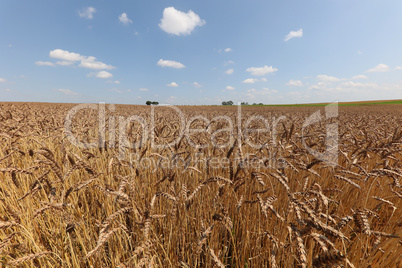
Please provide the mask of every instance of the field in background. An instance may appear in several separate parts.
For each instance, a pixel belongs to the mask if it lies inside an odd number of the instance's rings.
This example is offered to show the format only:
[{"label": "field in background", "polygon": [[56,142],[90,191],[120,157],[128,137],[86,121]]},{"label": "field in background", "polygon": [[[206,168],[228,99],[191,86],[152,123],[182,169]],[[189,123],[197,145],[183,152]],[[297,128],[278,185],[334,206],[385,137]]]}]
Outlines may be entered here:
[{"label": "field in background", "polygon": [[[372,100],[374,101],[369,101],[349,102],[339,102],[338,105],[341,106],[363,106],[382,105],[401,104],[402,104],[402,100]],[[274,105],[261,105],[262,106],[274,106],[293,107],[301,107],[320,106],[325,106],[329,104],[330,103],[312,103],[308,104],[294,104]],[[261,106],[259,105],[257,105],[257,106]]]},{"label": "field in background", "polygon": [[[98,111],[89,109],[77,112],[72,122],[72,135],[82,142],[99,144],[99,130],[106,134],[100,148],[81,148],[72,144],[66,137],[64,122],[67,114],[75,104],[17,103],[0,103],[0,261],[4,267],[24,266],[31,267],[306,267],[401,267],[402,263],[400,254],[402,245],[401,203],[402,155],[402,105],[384,105],[339,107],[339,116],[305,127],[306,118],[318,110],[325,116],[325,108],[312,106],[292,107],[271,106],[257,107],[249,106],[241,107],[240,123],[237,107],[178,107],[188,120],[197,116],[208,118],[210,122],[194,119],[188,126],[196,131],[170,145],[179,135],[182,126],[176,112],[168,107],[155,107],[153,135],[156,146],[152,147],[150,139],[142,140],[146,134],[138,120],[120,128],[122,120],[135,114],[151,124],[150,106],[106,105],[106,125],[100,129]],[[327,148],[327,127],[331,123],[338,123],[339,149],[337,165],[331,165],[314,157],[308,149],[323,153]],[[238,133],[238,122],[244,127],[252,115],[265,119],[270,127],[268,132]],[[264,128],[263,121],[254,120],[248,124],[251,129]],[[226,131],[230,126],[229,118],[234,123],[233,133]],[[137,146],[127,146],[126,141]],[[206,148],[196,148],[196,143]]]}]

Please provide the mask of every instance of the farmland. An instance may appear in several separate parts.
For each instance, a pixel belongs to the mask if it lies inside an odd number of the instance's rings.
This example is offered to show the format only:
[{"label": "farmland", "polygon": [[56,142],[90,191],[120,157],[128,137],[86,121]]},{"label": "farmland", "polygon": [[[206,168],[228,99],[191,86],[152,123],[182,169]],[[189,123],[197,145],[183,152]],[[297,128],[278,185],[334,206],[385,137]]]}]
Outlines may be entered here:
[{"label": "farmland", "polygon": [[274,106],[220,107],[207,106],[157,107],[95,104],[75,110],[76,104],[26,103],[0,103],[0,261],[3,266],[42,267],[367,267],[401,267],[402,229],[401,221],[402,175],[402,104],[381,104],[365,106],[318,107],[278,107]]}]

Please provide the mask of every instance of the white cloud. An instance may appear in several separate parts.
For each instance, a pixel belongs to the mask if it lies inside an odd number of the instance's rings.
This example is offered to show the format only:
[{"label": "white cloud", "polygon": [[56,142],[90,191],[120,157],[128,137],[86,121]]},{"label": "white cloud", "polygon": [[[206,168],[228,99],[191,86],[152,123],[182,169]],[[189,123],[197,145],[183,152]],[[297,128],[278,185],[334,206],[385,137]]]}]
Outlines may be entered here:
[{"label": "white cloud", "polygon": [[54,91],[60,92],[66,95],[79,95],[79,93],[71,91],[72,90],[66,89],[55,89]]},{"label": "white cloud", "polygon": [[57,49],[50,51],[49,54],[50,57],[66,61],[75,61],[84,60],[85,58],[85,56],[81,56],[80,54],[60,49]]},{"label": "white cloud", "polygon": [[163,16],[160,22],[159,27],[164,31],[170,34],[178,35],[188,35],[198,26],[202,26],[206,23],[205,20],[200,19],[200,17],[191,10],[186,13],[175,9],[174,7],[166,7],[163,12]]},{"label": "white cloud", "polygon": [[253,78],[249,78],[244,80],[243,79],[242,83],[252,84],[259,81],[258,79]]},{"label": "white cloud", "polygon": [[262,76],[267,74],[270,73],[276,72],[278,69],[271,66],[268,66],[266,65],[262,67],[250,67],[246,69],[246,71],[251,73],[252,75],[257,76]]},{"label": "white cloud", "polygon": [[224,72],[229,75],[233,73],[234,71],[234,69],[229,69]]},{"label": "white cloud", "polygon": [[388,72],[390,69],[388,65],[384,64],[378,64],[378,65],[373,68],[372,68],[366,71],[369,72]]},{"label": "white cloud", "polygon": [[353,76],[352,79],[367,79],[368,77],[364,75],[355,75],[357,76]]},{"label": "white cloud", "polygon": [[4,83],[8,81],[4,78],[0,78],[0,83]]},{"label": "white cloud", "polygon": [[8,88],[4,89],[3,89],[0,91],[9,92],[12,90]]},{"label": "white cloud", "polygon": [[149,91],[149,89],[147,88],[140,88],[137,90],[145,92]]},{"label": "white cloud", "polygon": [[226,53],[231,52],[234,51],[230,48],[227,48],[223,50],[225,51],[223,52],[228,52]]},{"label": "white cloud", "polygon": [[197,82],[194,82],[193,85],[197,88],[199,88],[203,86]]},{"label": "white cloud", "polygon": [[69,61],[57,61],[56,64],[63,66],[69,66],[73,64],[75,62]]},{"label": "white cloud", "polygon": [[303,85],[302,81],[298,80],[291,80],[287,83],[285,84],[288,86],[303,86]]},{"label": "white cloud", "polygon": [[126,13],[122,13],[119,17],[119,21],[124,24],[127,25],[133,22],[132,21],[132,20],[128,18],[127,14]]},{"label": "white cloud", "polygon": [[178,87],[179,86],[176,82],[172,82],[166,85],[169,87]]},{"label": "white cloud", "polygon": [[335,82],[340,81],[340,79],[336,77],[325,75],[318,75],[317,77],[320,81],[327,82]]},{"label": "white cloud", "polygon": [[402,66],[398,66],[394,68],[396,69],[394,70],[402,70]]},{"label": "white cloud", "polygon": [[286,42],[293,38],[300,37],[304,36],[303,35],[303,29],[300,29],[296,31],[290,31],[290,33],[285,37],[284,41]]},{"label": "white cloud", "polygon": [[114,69],[115,67],[111,65],[108,65],[104,63],[98,61],[97,62],[95,57],[90,56],[86,58],[80,61],[82,62],[79,65],[79,67],[82,67],[90,69],[99,70],[105,69],[108,70]]},{"label": "white cloud", "polygon": [[55,64],[51,62],[41,61],[36,61],[35,64],[39,66],[53,66],[51,67],[55,66]]},{"label": "white cloud", "polygon": [[356,87],[362,87],[369,88],[369,87],[371,88],[379,86],[375,83],[364,83],[356,82],[358,83],[351,81],[347,81],[349,82],[344,82],[339,85],[341,87],[349,87],[347,88]]},{"label": "white cloud", "polygon": [[231,86],[226,86],[226,90],[234,90],[235,88]]},{"label": "white cloud", "polygon": [[101,71],[97,73],[96,76],[96,77],[104,79],[113,77],[114,76],[110,73],[106,71]]},{"label": "white cloud", "polygon": [[[114,77],[112,76],[114,75],[106,71],[101,71],[99,72],[92,72],[87,75],[87,77],[95,77],[105,79],[110,78]],[[111,82],[113,81],[109,81],[107,82]]]},{"label": "white cloud", "polygon": [[165,67],[169,67],[177,69],[185,68],[185,64],[184,66],[182,63],[174,61],[160,59],[157,63],[158,66]]},{"label": "white cloud", "polygon": [[67,62],[72,62],[81,61],[78,67],[82,67],[96,70],[100,70],[104,69],[109,70],[116,68],[114,66],[110,65],[97,61],[95,57],[91,56],[84,56],[77,53],[66,51],[68,50],[56,49],[49,52],[50,57],[62,60],[63,61],[58,61],[57,64],[66,66],[67,65],[71,65],[71,64]]},{"label": "white cloud", "polygon": [[242,83],[251,84],[261,81],[263,82],[267,82],[267,79],[265,78],[258,79],[256,78],[249,78],[244,80],[243,79]]},{"label": "white cloud", "polygon": [[93,7],[88,7],[84,8],[82,10],[78,11],[78,13],[80,17],[89,19],[93,19],[93,15],[96,11],[97,10]]}]

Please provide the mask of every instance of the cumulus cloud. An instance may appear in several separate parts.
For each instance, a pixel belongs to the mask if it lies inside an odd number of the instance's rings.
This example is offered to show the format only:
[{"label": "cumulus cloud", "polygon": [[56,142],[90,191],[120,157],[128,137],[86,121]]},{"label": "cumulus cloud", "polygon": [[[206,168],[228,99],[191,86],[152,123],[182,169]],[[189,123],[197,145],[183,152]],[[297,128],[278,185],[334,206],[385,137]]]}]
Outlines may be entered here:
[{"label": "cumulus cloud", "polygon": [[324,75],[318,75],[317,78],[318,79],[321,81],[326,82],[335,82],[340,81],[340,79],[336,77],[332,76]]},{"label": "cumulus cloud", "polygon": [[179,86],[176,82],[172,82],[166,85],[169,87],[178,87]]},{"label": "cumulus cloud", "polygon": [[242,83],[252,84],[259,81],[258,79],[253,78],[249,78],[244,80],[243,79]]},{"label": "cumulus cloud", "polygon": [[234,90],[235,88],[231,86],[226,86],[226,90]]},{"label": "cumulus cloud", "polygon": [[149,91],[149,89],[147,88],[140,88],[137,90],[145,92]]},{"label": "cumulus cloud", "polygon": [[114,66],[110,65],[98,61],[97,62],[95,57],[91,56],[85,56],[81,55],[78,53],[70,52],[66,50],[58,49],[56,49],[49,52],[49,57],[61,60],[63,61],[58,61],[57,64],[62,65],[71,65],[74,63],[72,62],[80,61],[79,67],[82,67],[96,70],[100,70],[104,69],[106,70],[110,70],[115,68]]},{"label": "cumulus cloud", "polygon": [[49,52],[49,56],[52,58],[54,58],[66,61],[75,61],[84,60],[85,58],[85,56],[81,56],[80,54],[60,49],[56,49]]},{"label": "cumulus cloud", "polygon": [[291,80],[287,83],[285,84],[288,86],[303,86],[303,85],[302,81],[298,80]]},{"label": "cumulus cloud", "polygon": [[[112,76],[114,75],[106,71],[101,71],[99,72],[93,72],[88,74],[87,77],[95,77],[105,79],[110,78],[114,77]],[[113,81],[109,81],[107,82],[111,82]]]},{"label": "cumulus cloud", "polygon": [[193,82],[193,85],[197,88],[199,88],[203,86],[197,82]]},{"label": "cumulus cloud", "polygon": [[278,69],[271,66],[268,66],[266,65],[262,67],[250,67],[246,69],[246,72],[250,72],[252,75],[257,76],[261,76],[278,71]]},{"label": "cumulus cloud", "polygon": [[114,76],[110,73],[106,71],[101,71],[97,73],[96,76],[96,77],[104,79],[113,77]]},{"label": "cumulus cloud", "polygon": [[119,17],[119,21],[125,25],[127,25],[133,22],[132,21],[132,20],[128,18],[127,14],[126,13],[122,13]]},{"label": "cumulus cloud", "polygon": [[289,31],[291,32],[287,35],[286,36],[284,40],[286,42],[293,38],[297,38],[297,37],[299,38],[303,36],[303,29],[300,29],[296,31]]},{"label": "cumulus cloud", "polygon": [[228,52],[226,53],[231,52],[234,51],[230,48],[227,48],[223,50],[225,51],[223,52]]},{"label": "cumulus cloud", "polygon": [[160,59],[157,63],[158,66],[164,67],[168,67],[178,69],[185,68],[185,64],[184,66],[182,63],[174,61]]},{"label": "cumulus cloud", "polygon": [[39,66],[53,66],[51,67],[55,66],[55,64],[51,62],[41,61],[36,61],[35,64]]},{"label": "cumulus cloud", "polygon": [[366,71],[369,72],[388,72],[390,69],[388,65],[384,64],[378,64],[378,65],[373,68],[372,68]]},{"label": "cumulus cloud", "polygon": [[364,75],[355,75],[357,76],[353,76],[352,79],[367,79],[368,77]]},{"label": "cumulus cloud", "polygon": [[7,80],[4,78],[0,78],[0,83],[5,83]]},{"label": "cumulus cloud", "polygon": [[93,19],[93,15],[96,11],[97,10],[93,7],[88,7],[84,8],[82,10],[78,11],[79,16],[83,18],[89,19]]},{"label": "cumulus cloud", "polygon": [[173,7],[166,7],[163,12],[163,16],[160,22],[159,27],[164,31],[170,34],[177,35],[177,36],[182,35],[188,35],[198,26],[203,26],[206,22],[200,18],[197,14],[190,10],[187,13],[177,10]]},{"label": "cumulus cloud", "polygon": [[66,89],[55,89],[54,91],[60,92],[66,95],[79,95],[79,93],[71,91],[72,90]]},{"label": "cumulus cloud", "polygon": [[80,61],[82,62],[79,65],[79,67],[82,67],[90,69],[99,70],[105,69],[108,70],[114,69],[115,67],[111,65],[108,65],[104,63],[98,61],[97,62],[95,57],[90,56],[86,58]]},{"label": "cumulus cloud", "polygon": [[402,70],[402,66],[398,66],[394,68],[396,69],[394,70]]},{"label": "cumulus cloud", "polygon": [[229,69],[224,72],[229,75],[233,73],[234,71],[234,69]]},{"label": "cumulus cloud", "polygon": [[98,70],[105,69],[110,70],[116,68],[114,67],[98,61],[96,61],[96,58],[91,56],[87,58],[81,61],[82,62],[78,65],[81,67]]}]

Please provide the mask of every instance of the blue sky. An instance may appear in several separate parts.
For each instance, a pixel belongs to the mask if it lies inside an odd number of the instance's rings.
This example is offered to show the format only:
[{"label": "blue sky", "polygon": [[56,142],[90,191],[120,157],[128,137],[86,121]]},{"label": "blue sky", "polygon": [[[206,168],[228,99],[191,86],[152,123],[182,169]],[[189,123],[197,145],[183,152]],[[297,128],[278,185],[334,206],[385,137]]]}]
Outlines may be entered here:
[{"label": "blue sky", "polygon": [[264,0],[242,1],[233,0],[175,1],[56,1],[52,0],[34,1],[0,1],[0,101],[80,102],[99,102],[133,104],[143,104],[148,100],[174,104],[218,104],[227,100],[266,104],[369,100],[380,99],[402,99],[402,1],[344,0],[298,0],[278,1]]}]

